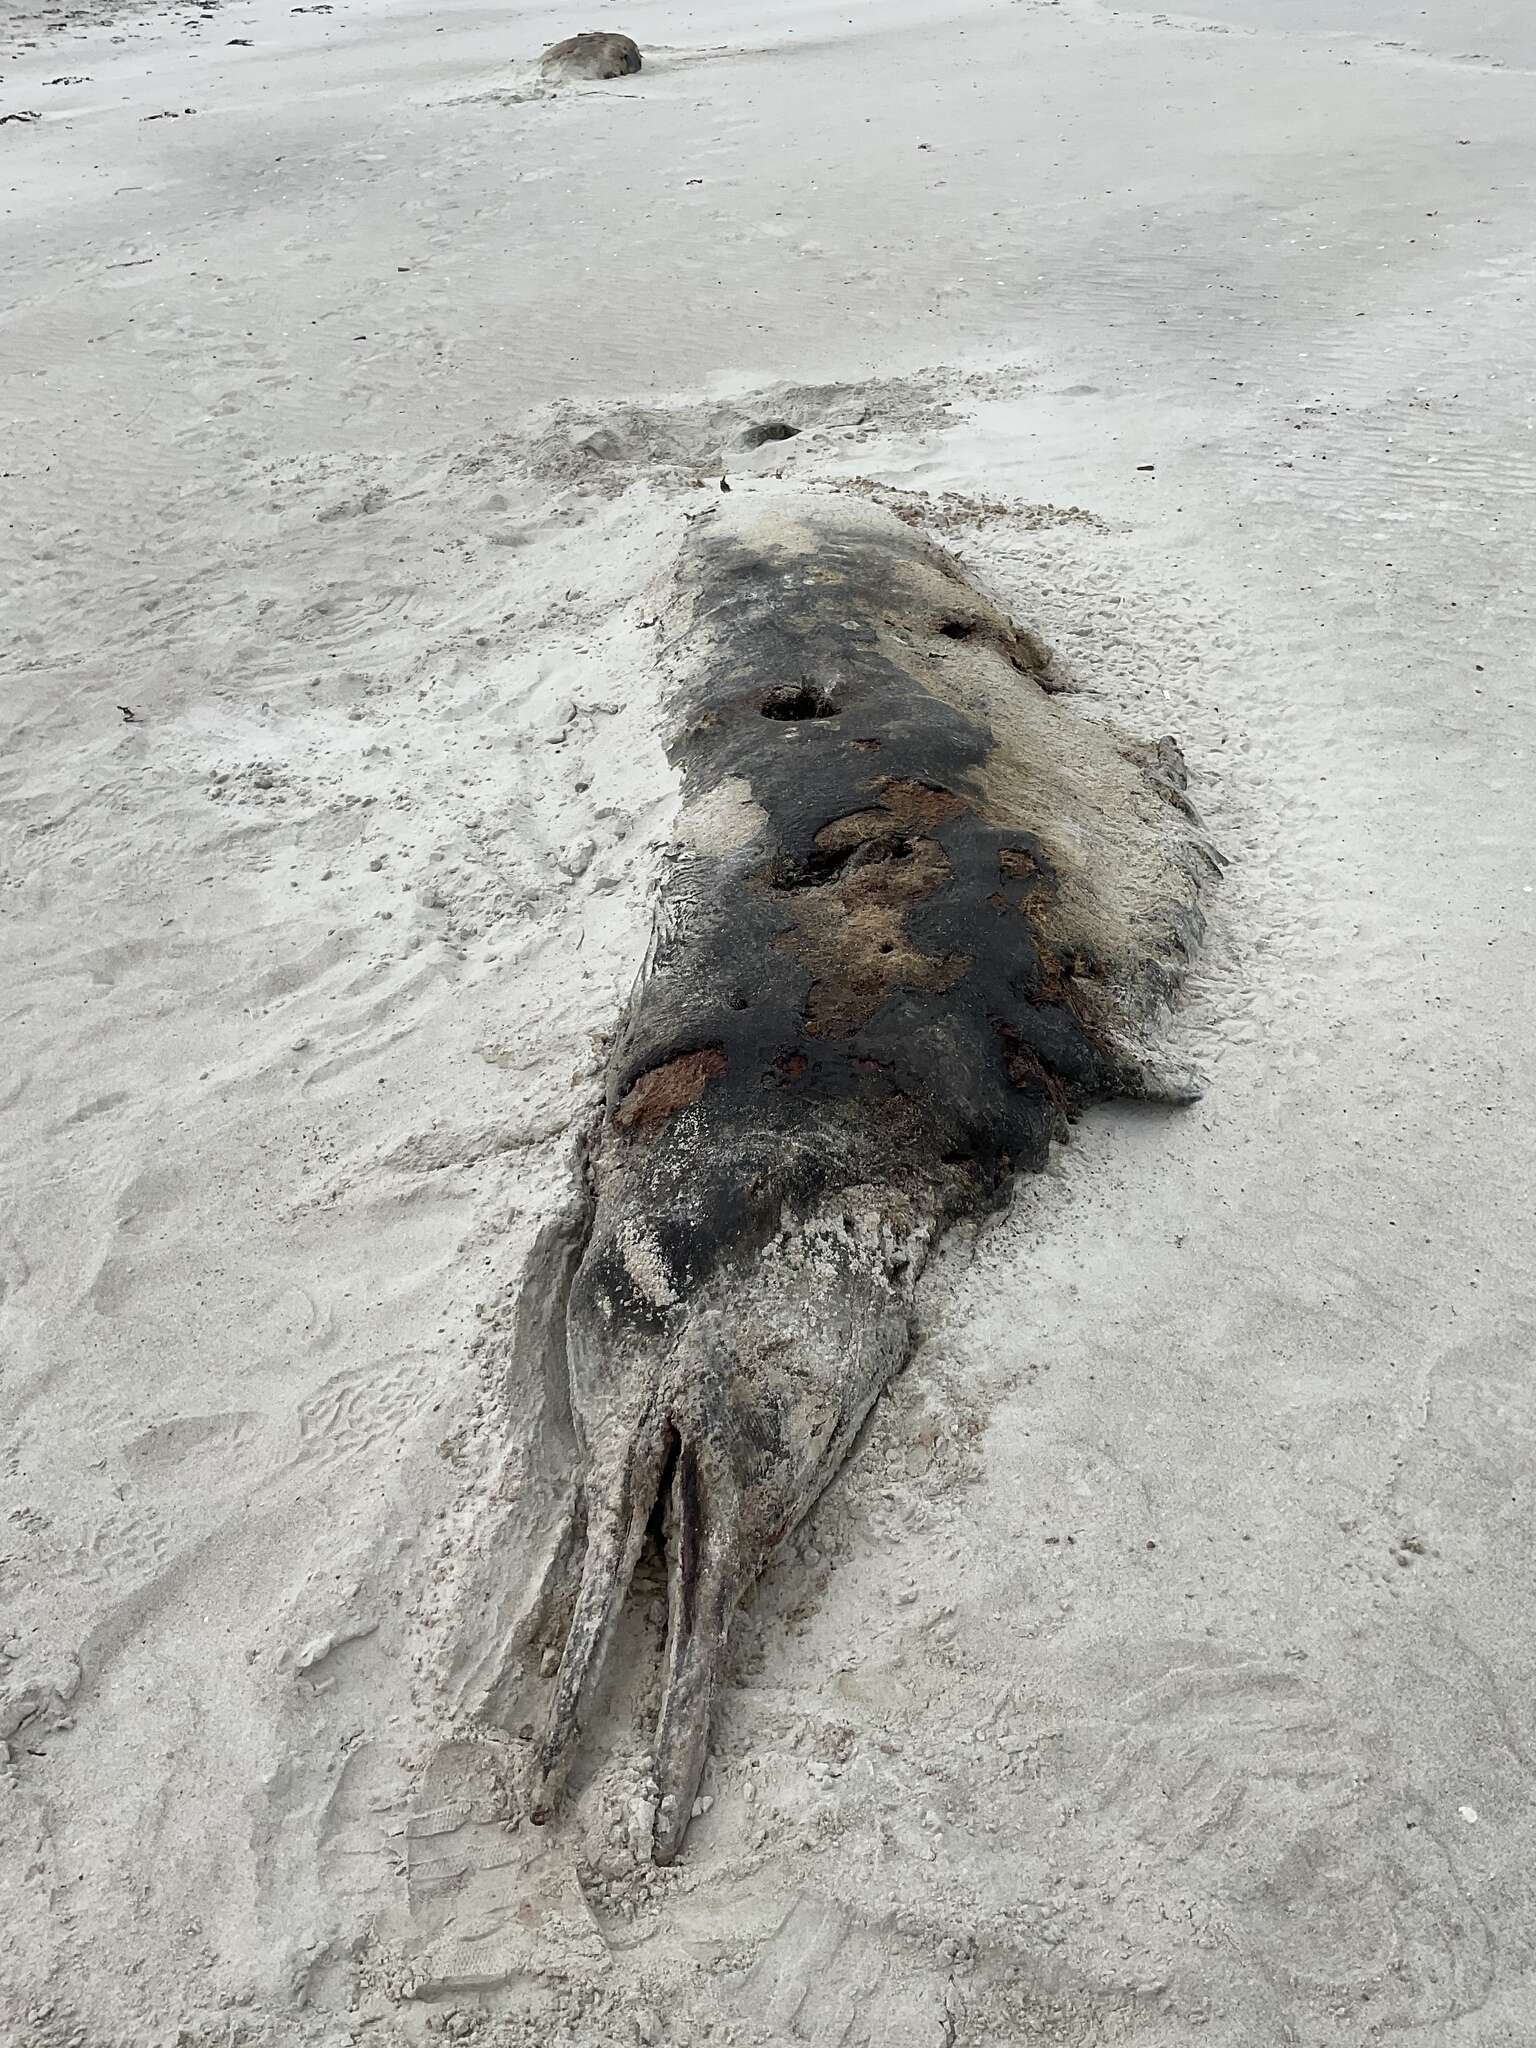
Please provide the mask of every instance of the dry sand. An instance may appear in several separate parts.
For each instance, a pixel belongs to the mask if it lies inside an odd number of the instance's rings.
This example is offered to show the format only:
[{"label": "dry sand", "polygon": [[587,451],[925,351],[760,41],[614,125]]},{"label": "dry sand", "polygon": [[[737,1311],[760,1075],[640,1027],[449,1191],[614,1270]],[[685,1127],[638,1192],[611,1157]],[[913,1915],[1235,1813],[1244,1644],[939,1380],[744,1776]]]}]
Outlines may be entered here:
[{"label": "dry sand", "polygon": [[[23,2044],[727,2043],[1525,2048],[1536,2036],[1532,1031],[1536,21],[1520,0],[1212,0],[1200,19],[1071,0],[544,7],[237,0],[145,18],[26,2],[2,11],[1,126],[4,822],[0,1379],[0,2039]],[[926,1340],[844,1477],[755,1595],[684,1862],[656,1877],[630,1854],[657,1643],[654,1590],[633,1603],[618,1681],[558,1823],[513,1826],[476,1701],[547,1533],[527,1366],[510,1337],[521,1275],[570,1198],[570,1153],[646,935],[648,884],[675,798],[658,746],[652,620],[679,534],[725,465],[741,491],[761,475],[894,494],[1050,641],[1094,708],[1180,739],[1231,871],[1177,1048],[1210,1075],[1194,1111],[1107,1111],[929,1286]],[[552,92],[531,68],[545,41],[587,26],[623,28],[648,52],[640,77]],[[750,455],[730,444],[766,416],[804,431]]]}]

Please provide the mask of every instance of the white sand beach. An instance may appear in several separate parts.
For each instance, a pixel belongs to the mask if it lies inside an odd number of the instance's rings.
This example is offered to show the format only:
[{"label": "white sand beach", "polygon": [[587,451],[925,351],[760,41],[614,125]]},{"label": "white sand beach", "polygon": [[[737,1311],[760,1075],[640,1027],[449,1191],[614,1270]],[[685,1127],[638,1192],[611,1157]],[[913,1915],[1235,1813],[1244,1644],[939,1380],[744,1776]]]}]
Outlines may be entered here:
[{"label": "white sand beach", "polygon": [[[149,14],[95,0],[0,0],[0,1738],[0,2038],[21,2048],[392,2048],[399,2043],[1215,2048],[1526,2048],[1536,2037],[1536,1188],[1536,793],[1536,14],[1520,0],[1209,0],[1189,14],[1090,0],[595,0],[590,11],[466,0],[201,0]],[[994,1221],[954,1237],[926,1284],[922,1341],[842,1475],[751,1596],[684,1855],[654,1870],[640,1793],[656,1699],[661,1590],[643,1564],[601,1719],[549,1826],[519,1813],[485,1690],[550,1540],[550,1484],[517,1304],[573,1194],[574,1158],[637,967],[677,792],[663,753],[655,627],[681,537],[721,480],[874,494],[923,525],[1052,650],[1085,711],[1183,746],[1194,800],[1230,863],[1170,1049],[1207,1077],[1196,1107],[1097,1109]],[[541,79],[540,49],[585,27],[633,35],[641,73],[578,86]],[[771,419],[795,435],[748,450],[742,429]]]}]

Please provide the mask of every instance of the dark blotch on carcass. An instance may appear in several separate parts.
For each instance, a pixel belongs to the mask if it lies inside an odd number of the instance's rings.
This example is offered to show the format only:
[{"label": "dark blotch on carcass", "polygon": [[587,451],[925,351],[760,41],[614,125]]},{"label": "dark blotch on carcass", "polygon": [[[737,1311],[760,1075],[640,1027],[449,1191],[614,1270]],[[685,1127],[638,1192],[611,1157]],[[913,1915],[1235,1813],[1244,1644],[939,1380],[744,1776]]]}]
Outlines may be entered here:
[{"label": "dark blotch on carcass", "polygon": [[764,717],[783,722],[830,718],[837,715],[837,706],[826,692],[810,682],[779,685],[765,696],[759,708]]},{"label": "dark blotch on carcass", "polygon": [[699,1101],[710,1081],[725,1074],[727,1061],[720,1047],[710,1047],[680,1055],[642,1074],[630,1085],[612,1118],[617,1128],[627,1131],[639,1130],[662,1121]]}]

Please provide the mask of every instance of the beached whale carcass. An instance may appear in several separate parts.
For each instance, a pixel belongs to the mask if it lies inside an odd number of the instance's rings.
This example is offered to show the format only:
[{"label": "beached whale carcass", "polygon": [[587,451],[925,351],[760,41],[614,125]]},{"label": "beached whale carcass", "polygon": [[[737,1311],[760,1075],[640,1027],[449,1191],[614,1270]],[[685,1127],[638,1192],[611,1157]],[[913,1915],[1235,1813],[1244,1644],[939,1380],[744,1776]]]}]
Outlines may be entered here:
[{"label": "beached whale carcass", "polygon": [[767,493],[739,497],[691,529],[670,624],[670,755],[682,774],[682,805],[648,954],[609,1068],[605,1114],[591,1151],[592,1221],[564,1315],[585,1551],[530,1788],[536,1818],[555,1800],[654,1510],[664,1515],[669,1615],[655,1761],[655,1857],[669,1861],[682,1841],[706,1752],[710,1707],[739,1597],[835,1472],[878,1392],[906,1358],[914,1289],[933,1244],[956,1217],[997,1204],[1016,1171],[1038,1169],[1078,1105],[1119,1094],[1190,1100],[1192,1083],[1156,1070],[1145,1033],[1174,991],[1202,928],[1197,895],[1218,864],[1187,801],[1177,747],[1136,741],[1052,691],[1045,651],[970,582],[954,560],[888,512],[848,496]]}]

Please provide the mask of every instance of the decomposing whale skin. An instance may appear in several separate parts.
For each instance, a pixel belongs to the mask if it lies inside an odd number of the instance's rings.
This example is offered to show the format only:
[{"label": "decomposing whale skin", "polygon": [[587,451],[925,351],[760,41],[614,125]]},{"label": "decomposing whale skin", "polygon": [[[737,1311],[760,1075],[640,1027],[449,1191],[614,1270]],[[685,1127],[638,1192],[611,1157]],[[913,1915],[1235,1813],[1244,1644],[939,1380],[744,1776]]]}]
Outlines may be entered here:
[{"label": "decomposing whale skin", "polygon": [[1203,927],[1197,895],[1219,865],[1183,792],[1183,764],[1173,743],[1141,744],[1053,691],[1047,656],[938,549],[891,514],[856,499],[766,492],[724,507],[691,529],[670,624],[670,746],[683,794],[650,949],[609,1068],[604,1116],[591,1153],[593,1216],[564,1316],[586,1548],[530,1790],[535,1819],[556,1799],[646,1532],[659,1506],[668,1560],[668,1624],[655,1755],[655,1859],[677,1854],[705,1760],[711,1702],[739,1598],[832,1476],[909,1345],[914,1292],[929,1252],[949,1223],[1002,1201],[1015,1172],[1038,1169],[1080,1105],[1121,1094],[1190,1101],[1198,1088],[1155,1067],[1143,1034],[1172,995]]}]

